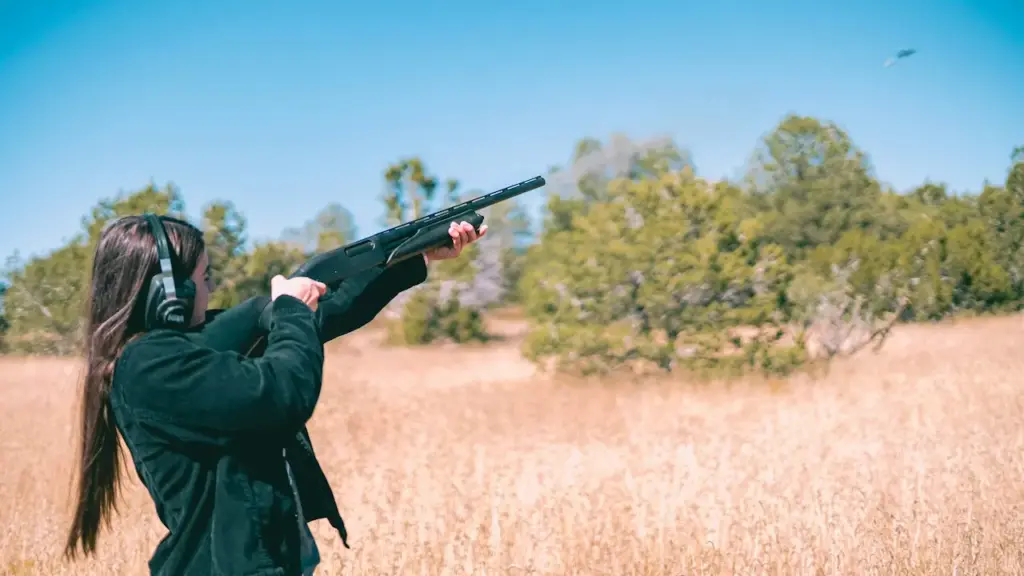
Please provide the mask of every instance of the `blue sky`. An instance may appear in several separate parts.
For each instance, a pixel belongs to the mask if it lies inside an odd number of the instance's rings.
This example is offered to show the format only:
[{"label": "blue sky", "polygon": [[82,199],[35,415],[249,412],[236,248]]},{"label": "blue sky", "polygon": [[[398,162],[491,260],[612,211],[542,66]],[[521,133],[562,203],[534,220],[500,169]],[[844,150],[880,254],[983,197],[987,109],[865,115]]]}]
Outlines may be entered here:
[{"label": "blue sky", "polygon": [[[622,131],[641,139],[667,132],[691,151],[701,176],[736,176],[760,137],[790,111],[838,121],[871,156],[880,178],[903,190],[930,177],[963,191],[1005,178],[1011,149],[1024,142],[1024,7],[1020,0],[693,2],[453,1],[355,3],[238,1],[0,0],[0,256],[44,254],[78,229],[80,217],[99,199],[154,182],[179,184],[192,216],[213,199],[231,199],[247,215],[253,239],[275,237],[286,227],[300,225],[328,202],[339,201],[353,212],[362,234],[380,230],[382,170],[403,155],[419,154],[438,175],[459,177],[468,188],[493,189],[527,178],[565,161],[578,138]],[[920,52],[887,70],[884,59],[905,46]]]}]

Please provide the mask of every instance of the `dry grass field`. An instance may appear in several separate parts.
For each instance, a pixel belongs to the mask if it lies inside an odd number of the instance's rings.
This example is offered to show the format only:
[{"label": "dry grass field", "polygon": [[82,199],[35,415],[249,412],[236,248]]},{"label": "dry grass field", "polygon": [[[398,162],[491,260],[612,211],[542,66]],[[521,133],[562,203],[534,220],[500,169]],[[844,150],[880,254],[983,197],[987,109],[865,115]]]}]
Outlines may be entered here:
[{"label": "dry grass field", "polygon": [[[900,329],[880,354],[837,364],[821,379],[796,378],[786,383],[702,384],[640,382],[594,385],[559,382],[540,376],[506,344],[471,349],[387,350],[377,348],[367,334],[336,344],[329,353],[325,391],[310,429],[352,535],[352,550],[345,550],[325,522],[313,524],[324,559],[318,574],[881,574],[1024,575],[1024,319],[1015,317]],[[143,574],[152,549],[164,531],[133,475],[120,516],[102,537],[98,558],[68,566],[57,557],[66,525],[78,364],[72,361],[0,358],[0,515],[0,574]]]}]

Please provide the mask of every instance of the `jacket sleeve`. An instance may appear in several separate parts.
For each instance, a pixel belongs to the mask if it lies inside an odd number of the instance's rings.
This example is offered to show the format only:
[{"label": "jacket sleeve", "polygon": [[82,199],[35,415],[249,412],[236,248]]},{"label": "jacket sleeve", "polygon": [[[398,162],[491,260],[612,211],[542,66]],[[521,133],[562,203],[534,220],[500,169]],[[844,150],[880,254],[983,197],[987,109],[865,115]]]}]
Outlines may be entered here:
[{"label": "jacket sleeve", "polygon": [[[427,277],[427,267],[423,258],[411,258],[390,268],[368,270],[344,280],[334,287],[328,297],[320,302],[315,317],[322,343],[326,343],[338,337],[351,332],[367,324],[400,293],[425,281]],[[264,336],[267,332],[269,315],[264,313],[271,301],[266,295],[249,299],[231,309],[207,311],[205,324],[188,335],[194,342],[217,350],[238,352],[247,355],[260,354]]]},{"label": "jacket sleeve", "polygon": [[265,328],[260,322],[262,313],[271,303],[270,296],[256,296],[248,299],[231,308],[207,311],[204,324],[188,333],[188,338],[197,344],[220,351],[234,351],[246,355],[259,338],[268,335],[269,321]]},{"label": "jacket sleeve", "polygon": [[289,296],[281,296],[272,303],[272,327],[265,352],[261,358],[248,359],[236,352],[220,351],[199,344],[179,334],[153,335],[126,348],[115,370],[115,393],[135,417],[166,428],[172,428],[175,436],[188,440],[206,443],[225,442],[247,433],[300,430],[311,417],[321,391],[324,355],[313,314],[305,304]]},{"label": "jacket sleeve", "polygon": [[347,279],[340,283],[331,298],[320,303],[318,307],[317,316],[320,328],[321,341],[325,343],[364,326],[372,320],[400,293],[425,281],[427,277],[427,267],[423,258],[411,258],[383,271],[375,270],[367,271]]}]

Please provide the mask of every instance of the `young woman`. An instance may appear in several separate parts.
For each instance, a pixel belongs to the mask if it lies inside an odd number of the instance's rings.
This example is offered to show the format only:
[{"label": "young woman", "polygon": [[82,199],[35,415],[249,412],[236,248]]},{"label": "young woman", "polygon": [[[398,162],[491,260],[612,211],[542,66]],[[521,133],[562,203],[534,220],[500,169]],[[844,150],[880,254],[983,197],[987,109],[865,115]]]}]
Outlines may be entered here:
[{"label": "young woman", "polygon": [[[486,232],[464,223],[450,225],[453,247],[435,250],[382,271],[372,271],[347,280],[325,297],[326,286],[307,278],[273,278],[270,298],[255,298],[220,315],[206,310],[212,286],[202,232],[182,220],[148,215],[120,218],[103,231],[94,256],[87,322],[87,371],[84,382],[77,500],[65,550],[66,556],[94,552],[100,526],[115,509],[121,462],[119,435],[124,439],[139,477],[153,499],[160,520],[168,530],[149,562],[152,575],[310,575],[320,559],[306,522],[326,517],[338,531],[347,548],[347,534],[328,483],[317,461],[305,429],[321,391],[323,343],[368,323],[396,294],[425,280],[428,261],[454,257]],[[270,305],[270,319],[263,356],[251,359],[238,352],[239,345],[252,339],[254,311]]]}]

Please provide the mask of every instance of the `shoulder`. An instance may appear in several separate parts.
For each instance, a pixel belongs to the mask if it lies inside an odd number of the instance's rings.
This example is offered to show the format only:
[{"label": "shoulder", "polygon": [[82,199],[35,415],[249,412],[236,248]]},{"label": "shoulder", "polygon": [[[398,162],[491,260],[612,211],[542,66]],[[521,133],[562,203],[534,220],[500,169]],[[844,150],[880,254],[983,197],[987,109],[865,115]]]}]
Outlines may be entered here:
[{"label": "shoulder", "polygon": [[117,409],[129,409],[134,415],[138,409],[147,403],[147,399],[160,394],[159,388],[166,386],[175,380],[181,380],[180,360],[195,346],[181,333],[169,330],[156,330],[136,337],[125,346],[115,362],[111,383],[111,399]]},{"label": "shoulder", "polygon": [[228,309],[208,311],[204,324],[188,332],[188,338],[193,342],[218,350],[239,351],[249,350],[258,336],[265,334],[268,328],[261,325],[261,314],[270,302],[270,297],[254,297]]},{"label": "shoulder", "polygon": [[195,345],[188,338],[187,333],[171,330],[159,329],[144,334],[134,339],[125,346],[118,360],[118,366],[125,365],[131,365],[136,362],[154,358],[163,358]]},{"label": "shoulder", "polygon": [[224,309],[215,309],[207,310],[204,320],[204,324],[209,324],[218,321],[223,322],[228,321],[235,322],[239,321],[246,322],[251,322],[251,316],[254,312],[259,313],[271,303],[271,298],[268,296],[256,296],[248,299],[230,308]]},{"label": "shoulder", "polygon": [[191,341],[187,334],[171,330],[156,330],[138,337],[126,345],[115,363],[114,384],[118,381],[132,380],[134,386],[149,382],[158,382],[174,376],[182,370],[189,358],[202,349]]}]

